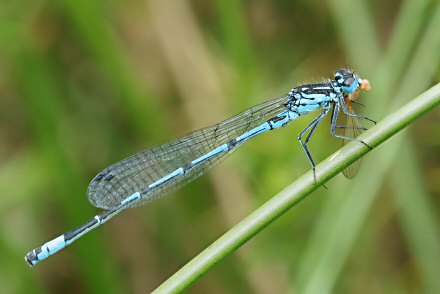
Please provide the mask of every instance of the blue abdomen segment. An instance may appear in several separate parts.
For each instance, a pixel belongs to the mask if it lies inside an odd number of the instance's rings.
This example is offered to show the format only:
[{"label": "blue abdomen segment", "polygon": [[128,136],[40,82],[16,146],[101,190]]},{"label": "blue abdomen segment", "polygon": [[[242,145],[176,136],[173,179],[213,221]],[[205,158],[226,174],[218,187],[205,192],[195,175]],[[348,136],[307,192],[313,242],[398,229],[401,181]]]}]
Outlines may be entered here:
[{"label": "blue abdomen segment", "polygon": [[46,243],[40,247],[30,252],[25,256],[25,260],[32,266],[36,264],[38,262],[45,259],[51,255],[55,254],[55,253],[64,248],[67,244],[65,240],[64,235],[62,235]]},{"label": "blue abdomen segment", "polygon": [[103,211],[102,213],[95,216],[86,223],[78,227],[73,230],[62,235],[46,243],[30,252],[25,256],[25,260],[32,266],[39,262],[56,253],[62,249],[69,245],[79,238],[101,225],[123,210],[129,207],[134,203],[140,200],[141,194],[137,192],[124,199],[115,209]]}]

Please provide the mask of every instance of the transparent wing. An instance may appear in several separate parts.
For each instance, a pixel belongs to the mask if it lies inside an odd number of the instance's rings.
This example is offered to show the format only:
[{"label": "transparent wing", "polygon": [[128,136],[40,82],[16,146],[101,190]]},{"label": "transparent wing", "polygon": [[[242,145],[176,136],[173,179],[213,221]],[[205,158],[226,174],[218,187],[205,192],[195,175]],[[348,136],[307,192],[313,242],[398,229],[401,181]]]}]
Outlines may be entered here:
[{"label": "transparent wing", "polygon": [[[352,138],[356,138],[357,137],[361,134],[364,129],[360,126],[357,118],[355,117],[345,115],[346,122],[345,129],[344,128],[345,133],[344,136]],[[359,170],[361,163],[361,159],[359,159],[347,167],[343,170],[343,173],[345,177],[350,179],[354,178],[357,174]],[[342,144],[345,145],[351,141],[345,140],[343,140]]]},{"label": "transparent wing", "polygon": [[[98,174],[90,183],[87,192],[89,200],[94,206],[105,209],[110,209],[115,207],[125,198],[136,192],[141,192],[144,188],[193,160],[239,136],[285,110],[285,104],[290,96],[286,95],[260,104],[246,110],[222,122],[196,131],[172,141],[130,156],[108,167]],[[188,172],[142,194],[142,199],[132,206],[138,206],[159,196],[164,195],[188,183],[196,178],[228,156],[232,151],[228,153],[222,153],[199,165],[193,167]]]}]

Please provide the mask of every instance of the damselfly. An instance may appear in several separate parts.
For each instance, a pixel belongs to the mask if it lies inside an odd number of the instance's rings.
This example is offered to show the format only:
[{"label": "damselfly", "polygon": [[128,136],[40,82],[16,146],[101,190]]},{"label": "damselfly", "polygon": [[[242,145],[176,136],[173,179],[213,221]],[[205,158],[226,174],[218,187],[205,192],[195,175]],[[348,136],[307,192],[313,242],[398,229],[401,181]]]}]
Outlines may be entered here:
[{"label": "damselfly", "polygon": [[[204,173],[238,148],[241,144],[254,137],[265,132],[282,127],[302,115],[321,109],[321,113],[298,135],[298,139],[312,167],[314,177],[316,182],[315,165],[307,146],[315,129],[330,111],[332,104],[331,134],[346,141],[357,141],[369,147],[366,143],[355,138],[363,128],[359,127],[354,119],[361,118],[374,122],[370,118],[352,113],[352,106],[361,89],[370,91],[370,83],[348,70],[342,69],[335,74],[334,79],[324,83],[304,85],[293,88],[288,94],[252,107],[220,123],[196,131],[167,143],[136,154],[112,165],[101,172],[91,181],[87,192],[89,201],[95,206],[104,210],[85,224],[46,243],[27,254],[24,258],[31,266],[60,250],[108,220],[125,209],[143,204],[168,193],[190,182]],[[337,126],[338,115],[341,108],[347,119],[347,126]],[[358,162],[344,172],[349,179],[357,173]],[[345,130],[344,136],[336,133],[337,127]]]}]

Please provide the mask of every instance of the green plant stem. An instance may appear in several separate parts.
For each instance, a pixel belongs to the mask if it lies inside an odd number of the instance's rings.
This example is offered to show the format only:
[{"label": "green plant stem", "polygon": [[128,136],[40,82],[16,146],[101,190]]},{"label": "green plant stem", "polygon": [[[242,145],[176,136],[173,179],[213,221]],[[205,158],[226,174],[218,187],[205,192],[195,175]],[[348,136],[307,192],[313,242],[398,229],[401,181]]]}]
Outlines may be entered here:
[{"label": "green plant stem", "polygon": [[[154,293],[169,293],[180,292],[187,288],[216,264],[230,253],[234,251],[304,198],[349,165],[359,159],[371,150],[367,147],[356,142],[352,142],[339,150],[316,167],[317,179],[315,184],[311,171],[291,184],[227,232],[178,271],[155,290]],[[375,126],[363,133],[360,139],[372,147],[376,147],[429,111],[440,104],[440,84],[437,84],[385,118]]]}]

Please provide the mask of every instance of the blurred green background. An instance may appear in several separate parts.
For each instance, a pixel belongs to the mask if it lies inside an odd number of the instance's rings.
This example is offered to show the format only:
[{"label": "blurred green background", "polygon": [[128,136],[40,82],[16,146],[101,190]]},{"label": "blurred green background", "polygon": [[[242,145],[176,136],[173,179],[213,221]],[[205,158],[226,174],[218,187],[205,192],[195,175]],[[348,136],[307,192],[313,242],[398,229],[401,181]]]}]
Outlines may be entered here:
[{"label": "blurred green background", "polygon": [[[233,225],[310,168],[296,137],[313,116],[301,118],[283,129],[259,137],[246,144],[220,166],[181,190],[146,206],[125,211],[101,228],[81,239],[74,245],[30,269],[23,259],[26,252],[88,220],[99,211],[88,203],[85,193],[89,181],[103,168],[127,156],[226,118],[267,99],[286,94],[291,87],[332,77],[336,70],[347,66],[371,81],[372,91],[361,95],[361,101],[367,105],[361,112],[379,121],[387,114],[440,80],[440,1],[335,1],[159,1],[85,1],[1,0],[0,8],[0,293],[144,293],[153,289]],[[217,266],[189,290],[194,293],[440,293],[440,145],[439,110],[435,110],[365,157],[359,175],[351,182],[341,175],[327,183],[328,189],[320,189]],[[328,120],[319,128],[310,145],[315,161],[319,162],[340,147],[341,143],[329,135]]]}]

